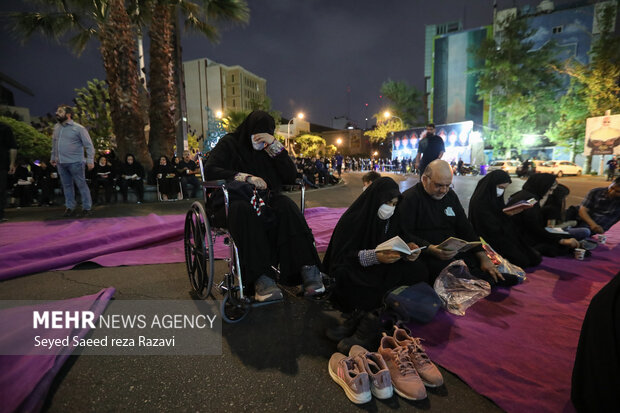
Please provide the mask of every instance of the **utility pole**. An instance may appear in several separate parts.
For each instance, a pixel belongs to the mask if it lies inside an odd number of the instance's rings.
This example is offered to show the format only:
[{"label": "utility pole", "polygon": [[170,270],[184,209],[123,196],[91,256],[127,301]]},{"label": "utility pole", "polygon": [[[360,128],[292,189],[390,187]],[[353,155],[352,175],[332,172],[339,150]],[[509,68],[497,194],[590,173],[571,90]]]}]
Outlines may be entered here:
[{"label": "utility pole", "polygon": [[174,38],[174,66],[175,80],[177,87],[177,95],[178,109],[176,112],[176,118],[175,122],[176,126],[176,138],[177,156],[180,156],[184,150],[188,148],[187,137],[188,133],[187,120],[187,113],[186,100],[182,59],[182,52],[179,19],[178,12],[175,7],[175,12],[176,14],[174,22],[175,27]]}]

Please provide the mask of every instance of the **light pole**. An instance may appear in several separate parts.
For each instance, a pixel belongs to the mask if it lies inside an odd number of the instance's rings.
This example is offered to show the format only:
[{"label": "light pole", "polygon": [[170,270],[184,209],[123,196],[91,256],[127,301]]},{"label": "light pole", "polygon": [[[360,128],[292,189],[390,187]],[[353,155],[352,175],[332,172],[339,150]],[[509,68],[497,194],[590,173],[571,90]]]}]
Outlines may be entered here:
[{"label": "light pole", "polygon": [[386,119],[386,120],[390,118],[396,118],[400,120],[403,124],[404,126],[404,121],[400,117],[393,115],[388,111],[385,111],[384,114],[383,114]]},{"label": "light pole", "polygon": [[[296,118],[291,118],[288,123],[287,126],[287,132],[286,145],[286,149],[290,151],[290,126],[293,121]],[[297,116],[298,119],[303,119],[304,117],[304,115],[301,111]]]}]

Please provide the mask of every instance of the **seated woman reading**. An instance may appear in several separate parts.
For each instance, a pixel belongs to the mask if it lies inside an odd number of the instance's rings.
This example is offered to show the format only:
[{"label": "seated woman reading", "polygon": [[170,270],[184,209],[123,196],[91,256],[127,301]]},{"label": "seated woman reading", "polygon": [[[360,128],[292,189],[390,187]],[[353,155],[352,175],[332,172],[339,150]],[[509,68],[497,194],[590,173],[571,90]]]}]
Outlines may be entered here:
[{"label": "seated woman reading", "polygon": [[491,172],[479,181],[470,200],[469,209],[469,218],[477,234],[483,238],[499,254],[513,263],[521,267],[529,267],[538,265],[542,261],[541,254],[537,251],[522,238],[510,217],[524,211],[524,209],[518,209],[506,212],[502,211],[506,206],[504,200],[504,191],[512,182],[509,174],[501,170],[496,170]]},{"label": "seated woman reading", "polygon": [[538,202],[532,207],[512,217],[514,223],[524,241],[535,249],[544,256],[548,256],[552,257],[567,254],[573,249],[579,247],[579,242],[568,235],[559,234],[548,232],[545,228],[547,224],[543,211],[549,197],[557,187],[556,175],[546,173],[531,175],[523,186],[522,190],[512,195],[509,200],[509,205],[524,200],[535,198]]},{"label": "seated woman reading", "polygon": [[[381,308],[384,294],[394,287],[428,281],[428,275],[425,265],[418,261],[419,251],[405,257],[395,251],[375,251],[376,246],[397,235],[400,231],[392,217],[400,195],[398,184],[392,178],[384,177],[376,180],[360,195],[341,217],[335,228],[323,261],[323,269],[337,281],[331,301],[344,312],[352,312],[347,322],[327,331],[328,338],[338,342],[338,350],[346,355],[352,345],[358,344],[371,349],[380,330],[379,316],[375,310]],[[410,249],[418,248],[415,243],[408,243]]]},{"label": "seated woman reading", "polygon": [[257,189],[270,213],[276,217],[267,223],[248,200],[231,200],[227,223],[223,206],[213,211],[216,225],[227,227],[238,248],[246,287],[254,288],[254,296],[257,301],[268,301],[282,299],[282,293],[271,276],[271,266],[280,265],[280,284],[297,285],[303,282],[304,294],[308,296],[324,293],[325,289],[319,268],[320,260],[314,246],[314,239],[302,213],[292,200],[281,193],[282,185],[295,183],[297,170],[285,147],[274,138],[275,121],[267,112],[253,111],[235,131],[224,136],[210,153],[205,165],[206,179],[244,182]]}]

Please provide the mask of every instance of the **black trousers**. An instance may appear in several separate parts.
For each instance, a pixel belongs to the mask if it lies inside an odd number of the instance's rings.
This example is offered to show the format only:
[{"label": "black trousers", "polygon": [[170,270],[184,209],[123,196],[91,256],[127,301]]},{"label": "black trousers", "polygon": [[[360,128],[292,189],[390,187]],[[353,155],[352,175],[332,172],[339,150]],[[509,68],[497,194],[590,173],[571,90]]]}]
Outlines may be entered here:
[{"label": "black trousers", "polygon": [[320,261],[314,245],[314,239],[305,219],[298,207],[289,197],[277,193],[269,200],[269,204],[276,216],[276,222],[268,225],[255,212],[248,201],[235,201],[230,204],[228,222],[225,221],[225,214],[223,210],[216,211],[214,224],[221,227],[227,227],[238,249],[241,262],[244,284],[251,289],[255,280],[263,274],[269,274],[271,265],[280,267],[280,283],[287,285],[301,284],[300,268],[305,265],[319,265]]},{"label": "black trousers", "polygon": [[176,177],[172,178],[158,178],[157,181],[159,186],[159,190],[162,195],[166,195],[170,199],[174,199],[178,198],[179,186],[179,179]]},{"label": "black trousers", "polygon": [[0,219],[4,218],[4,210],[6,206],[7,196],[7,189],[8,171],[0,169]]},{"label": "black trousers", "polygon": [[124,203],[127,202],[128,190],[129,186],[135,190],[139,202],[143,202],[144,192],[144,184],[142,179],[136,180],[131,179],[131,180],[124,179],[120,178],[120,188]]}]

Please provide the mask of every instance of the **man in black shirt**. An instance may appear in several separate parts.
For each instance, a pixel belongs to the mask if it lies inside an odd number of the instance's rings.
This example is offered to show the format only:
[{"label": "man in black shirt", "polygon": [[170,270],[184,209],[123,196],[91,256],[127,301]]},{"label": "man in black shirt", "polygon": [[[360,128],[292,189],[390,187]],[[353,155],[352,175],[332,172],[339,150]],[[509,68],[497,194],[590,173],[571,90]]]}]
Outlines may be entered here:
[{"label": "man in black shirt", "polygon": [[6,191],[8,178],[8,174],[15,174],[16,166],[17,147],[12,130],[9,126],[3,123],[0,123],[0,223],[7,221],[7,220],[4,216],[4,210],[6,203],[7,193]]},{"label": "man in black shirt", "polygon": [[445,151],[445,145],[443,139],[435,134],[435,125],[431,123],[426,126],[426,136],[419,142],[418,153],[415,160],[415,166],[419,171],[421,177],[424,172],[425,168],[433,161],[436,159],[441,159]]},{"label": "man in black shirt", "polygon": [[190,157],[190,152],[186,150],[183,153],[183,158],[177,165],[177,172],[181,178],[181,182],[183,193],[184,198],[188,198],[187,188],[188,184],[192,186],[191,198],[195,198],[197,191],[200,186],[200,182],[198,180],[195,175],[199,173],[199,169],[194,161]]},{"label": "man in black shirt", "polygon": [[450,165],[442,160],[435,160],[429,164],[422,176],[421,181],[403,193],[402,201],[397,204],[397,213],[405,242],[414,242],[419,246],[426,246],[421,258],[428,268],[431,285],[442,269],[455,260],[463,259],[473,275],[486,280],[492,285],[502,282],[504,278],[487,256],[480,246],[459,254],[455,251],[445,250],[438,248],[439,244],[450,237],[455,237],[468,241],[479,241],[479,238],[468,219],[456,194],[451,188],[453,174]]}]

